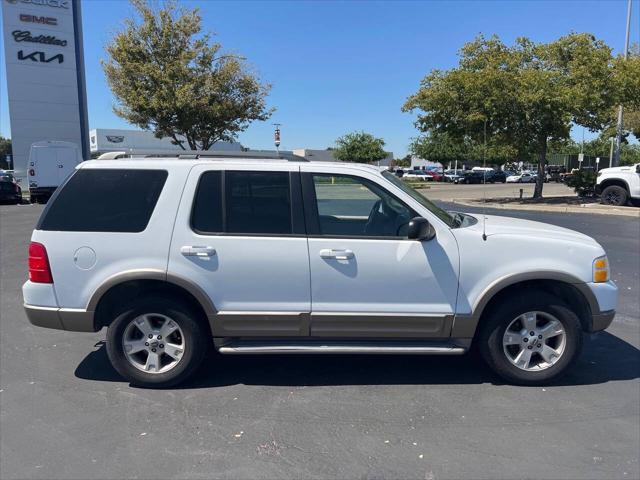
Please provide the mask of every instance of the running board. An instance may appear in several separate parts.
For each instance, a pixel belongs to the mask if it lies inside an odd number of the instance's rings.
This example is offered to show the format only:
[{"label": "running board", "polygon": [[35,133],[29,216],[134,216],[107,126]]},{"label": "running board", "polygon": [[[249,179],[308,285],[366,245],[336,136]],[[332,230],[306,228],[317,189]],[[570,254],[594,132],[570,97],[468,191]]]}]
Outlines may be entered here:
[{"label": "running board", "polygon": [[289,342],[273,342],[240,341],[226,343],[218,347],[218,351],[222,354],[344,354],[425,354],[448,355],[460,355],[465,353],[468,349],[450,344],[438,344],[413,342],[409,343],[395,342],[313,342],[306,343],[302,342],[297,343]]}]

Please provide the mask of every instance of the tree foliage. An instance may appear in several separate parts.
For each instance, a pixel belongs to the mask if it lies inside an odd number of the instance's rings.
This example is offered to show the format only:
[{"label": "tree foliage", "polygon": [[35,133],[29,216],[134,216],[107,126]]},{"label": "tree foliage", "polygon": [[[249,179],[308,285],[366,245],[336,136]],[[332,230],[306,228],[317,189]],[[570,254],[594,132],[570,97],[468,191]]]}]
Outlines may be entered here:
[{"label": "tree foliage", "polygon": [[381,160],[387,155],[383,148],[385,144],[383,139],[374,137],[373,135],[363,132],[352,132],[341,137],[336,140],[336,146],[332,153],[337,160],[344,161],[349,161],[361,163],[370,163]]},{"label": "tree foliage", "polygon": [[0,168],[8,168],[8,163],[6,160],[6,156],[12,154],[12,146],[11,139],[5,138],[0,135]]},{"label": "tree foliage", "polygon": [[[549,142],[549,154],[563,154],[576,155],[582,152],[588,156],[605,158],[609,158],[611,145],[611,136],[605,133],[592,140],[586,142],[582,145],[569,138],[560,142]],[[620,165],[632,165],[640,162],[640,144],[636,143],[630,143],[623,139],[621,146]]]},{"label": "tree foliage", "polygon": [[6,155],[12,154],[12,144],[11,139],[0,136],[0,159],[4,159]]},{"label": "tree foliage", "polygon": [[572,123],[597,131],[603,129],[610,120],[610,112],[619,102],[634,108],[640,101],[640,66],[634,61],[625,62],[613,56],[609,47],[589,34],[573,33],[550,43],[535,43],[524,37],[518,38],[513,46],[506,46],[496,35],[488,39],[482,36],[464,45],[459,54],[459,66],[448,71],[434,70],[422,80],[419,90],[408,98],[403,108],[407,111],[420,110],[416,126],[421,130],[433,134],[447,134],[461,142],[466,138],[480,145],[485,131],[492,144],[509,148],[520,159],[528,159],[532,154],[537,156],[539,173],[534,197],[542,197],[543,173],[549,141],[568,140]]},{"label": "tree foliage", "polygon": [[413,140],[409,148],[412,153],[422,158],[446,164],[456,161],[471,161],[482,162],[488,165],[502,165],[518,154],[511,146],[492,142],[487,144],[474,142],[472,138],[466,135],[459,138],[445,132],[431,131]]},{"label": "tree foliage", "polygon": [[126,20],[124,27],[107,46],[108,60],[101,63],[116,100],[115,113],[129,122],[143,129],[152,130],[158,138],[169,137],[184,149],[184,141],[193,150],[207,150],[217,141],[232,140],[254,120],[267,120],[273,111],[266,108],[265,102],[270,86],[261,83],[258,77],[250,71],[241,57],[222,53],[221,44],[211,42],[210,34],[201,34],[201,18],[197,9],[178,8],[172,1],[168,1],[157,11],[145,0],[130,0],[138,16]]}]

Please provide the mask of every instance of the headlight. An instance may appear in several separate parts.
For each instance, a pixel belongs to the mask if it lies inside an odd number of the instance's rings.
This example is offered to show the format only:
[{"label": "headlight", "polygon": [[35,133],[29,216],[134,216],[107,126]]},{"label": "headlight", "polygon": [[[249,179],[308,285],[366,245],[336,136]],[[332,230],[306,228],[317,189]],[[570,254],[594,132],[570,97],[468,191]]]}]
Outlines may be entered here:
[{"label": "headlight", "polygon": [[596,283],[601,283],[609,281],[610,272],[608,260],[607,255],[596,258],[593,262],[593,281]]},{"label": "headlight", "polygon": [[597,173],[597,177],[600,177],[602,175],[602,171],[598,171]]}]

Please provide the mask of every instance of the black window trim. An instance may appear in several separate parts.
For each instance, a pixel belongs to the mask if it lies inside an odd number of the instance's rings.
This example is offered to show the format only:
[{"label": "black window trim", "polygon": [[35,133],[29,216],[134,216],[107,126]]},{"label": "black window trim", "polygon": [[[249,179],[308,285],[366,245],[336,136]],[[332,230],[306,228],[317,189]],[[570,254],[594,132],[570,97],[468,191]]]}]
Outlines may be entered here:
[{"label": "black window trim", "polygon": [[[208,169],[201,172],[198,177],[196,188],[192,197],[192,201],[189,222],[190,229],[196,234],[204,236],[253,237],[267,237],[306,238],[305,220],[302,196],[301,177],[299,171],[281,170],[254,170]],[[241,173],[288,173],[289,179],[290,205],[290,209],[292,233],[232,233],[226,232],[227,225],[226,190],[226,172]],[[202,231],[196,228],[193,224],[193,220],[196,200],[202,179],[202,176],[209,172],[220,172],[221,189],[222,227],[223,232],[212,232]]]},{"label": "black window trim", "polygon": [[371,240],[389,240],[400,241],[404,240],[411,241],[407,236],[375,236],[353,235],[328,235],[320,233],[320,226],[317,200],[313,175],[335,176],[351,178],[363,183],[375,184],[375,187],[386,193],[406,208],[412,213],[412,218],[420,215],[416,211],[380,184],[364,177],[352,174],[321,172],[310,172],[306,171],[301,173],[302,179],[302,193],[304,205],[306,228],[308,233],[307,238],[334,239]]}]

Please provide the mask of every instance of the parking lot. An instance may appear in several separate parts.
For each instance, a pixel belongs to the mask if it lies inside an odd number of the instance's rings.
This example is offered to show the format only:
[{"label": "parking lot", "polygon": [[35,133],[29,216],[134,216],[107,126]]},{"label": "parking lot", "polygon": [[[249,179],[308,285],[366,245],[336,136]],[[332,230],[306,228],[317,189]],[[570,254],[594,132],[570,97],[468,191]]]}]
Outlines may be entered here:
[{"label": "parking lot", "polygon": [[[0,206],[0,478],[387,478],[639,478],[640,424],[640,219],[603,215],[499,211],[503,215],[549,222],[594,236],[607,251],[621,295],[617,317],[610,329],[589,340],[575,369],[554,386],[528,388],[503,385],[473,354],[461,357],[381,356],[271,356],[226,357],[214,354],[190,383],[176,390],[148,390],[133,388],[119,378],[109,364],[103,343],[105,332],[84,334],[32,328],[22,310],[20,288],[26,277],[27,244],[42,205]],[[475,189],[481,185],[464,185],[462,189]]]}]

